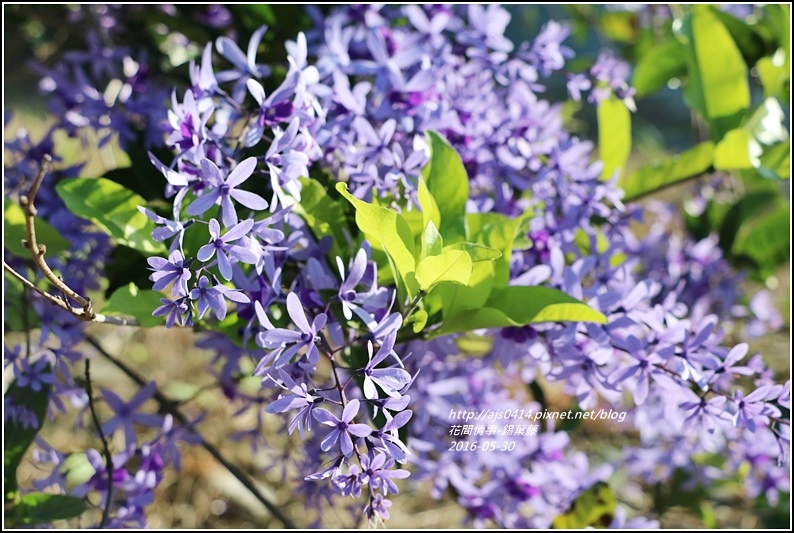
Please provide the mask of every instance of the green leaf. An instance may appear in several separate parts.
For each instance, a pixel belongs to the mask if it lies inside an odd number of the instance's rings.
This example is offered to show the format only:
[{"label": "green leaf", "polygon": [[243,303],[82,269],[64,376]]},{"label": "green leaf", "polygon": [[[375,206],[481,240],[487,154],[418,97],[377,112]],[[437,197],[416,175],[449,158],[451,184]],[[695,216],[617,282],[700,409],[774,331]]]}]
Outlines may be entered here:
[{"label": "green leaf", "polygon": [[429,256],[436,256],[442,254],[443,244],[443,239],[441,236],[432,220],[429,220],[425,229],[422,235],[422,242],[421,251],[419,259],[422,260]]},{"label": "green leaf", "polygon": [[[484,306],[492,291],[507,287],[510,276],[510,266],[509,261],[514,248],[518,250],[526,232],[531,213],[513,218],[494,213],[467,214],[466,222],[472,242],[449,245],[446,249],[463,249],[477,257],[472,257],[473,265],[471,277],[467,286],[452,284],[439,286],[424,299],[430,316],[440,309],[445,318],[453,316],[464,310],[480,308]],[[502,255],[491,260],[480,260],[495,254],[497,252]],[[480,249],[478,245],[488,249]]]},{"label": "green leaf", "polygon": [[418,286],[415,278],[416,264],[414,257],[414,245],[413,236],[408,225],[399,213],[393,210],[367,203],[355,197],[349,192],[345,183],[337,183],[336,188],[356,209],[356,221],[357,225],[374,247],[379,247],[387,252],[389,258],[393,261],[396,272],[403,282],[408,296],[412,298],[418,292]]},{"label": "green leaf", "polygon": [[766,211],[759,216],[745,224],[738,231],[730,253],[737,258],[748,258],[757,264],[763,277],[790,258],[790,203],[780,198],[775,207]]},{"label": "green leaf", "polygon": [[407,324],[413,324],[412,329],[414,333],[419,333],[423,330],[427,323],[428,315],[426,311],[422,309],[419,309],[414,312],[411,315],[406,321]]},{"label": "green leaf", "polygon": [[465,251],[470,257],[472,262],[491,261],[498,259],[503,256],[500,251],[490,247],[479,244],[468,242],[460,242],[444,247],[444,251],[451,250],[458,250]]},{"label": "green leaf", "polygon": [[[17,490],[16,471],[21,461],[43,424],[45,419],[51,386],[43,385],[40,391],[35,391],[29,388],[20,388],[15,380],[8,389],[5,396],[9,399],[12,405],[24,407],[33,413],[37,422],[36,427],[32,428],[18,423],[12,416],[7,417],[4,424],[4,451],[3,455],[4,465],[4,480],[3,484],[4,494],[6,498]],[[44,371],[51,371],[48,364]]]},{"label": "green leaf", "polygon": [[437,284],[445,281],[457,283],[463,285],[467,285],[469,281],[472,271],[472,261],[467,252],[456,250],[445,250],[440,255],[434,256],[429,256],[420,261],[416,269],[416,279],[421,289],[427,292]]},{"label": "green leaf", "polygon": [[553,529],[573,529],[598,528],[605,528],[611,524],[614,518],[617,502],[615,495],[607,484],[603,482],[598,482],[581,493],[571,505],[567,512],[555,518],[552,523]]},{"label": "green leaf", "polygon": [[160,298],[164,297],[161,293],[151,290],[141,290],[133,283],[129,283],[127,286],[117,289],[112,295],[101,311],[102,314],[115,315],[125,315],[134,317],[142,327],[151,327],[163,324],[163,318],[152,316],[152,312],[161,305]]},{"label": "green leaf", "polygon": [[[117,290],[128,285],[129,283],[133,283],[140,287],[151,286],[151,281],[149,277],[150,271],[146,256],[140,252],[126,246],[116,246],[111,252],[105,267],[105,275],[109,285],[104,292],[106,299]],[[186,229],[185,246],[186,257],[196,256],[194,252],[191,256],[188,246],[188,235],[202,230],[206,233],[206,226],[202,224],[194,224]],[[201,239],[201,245],[206,244],[207,238]],[[194,250],[199,249],[195,246]]]},{"label": "green leaf", "polygon": [[22,496],[20,500],[12,509],[9,517],[14,525],[49,524],[57,520],[71,519],[81,515],[87,510],[87,505],[83,499],[65,495],[40,493],[29,493]]},{"label": "green leaf", "polygon": [[777,179],[786,180],[790,178],[790,169],[791,165],[790,158],[791,152],[790,141],[786,141],[774,145],[766,149],[761,157],[761,165],[758,172],[764,177],[770,179]]},{"label": "green leaf", "polygon": [[[35,311],[30,304],[29,297],[25,296],[23,284],[13,277],[9,272],[5,271],[4,275],[5,277],[4,308],[4,331],[27,331],[39,327],[41,323],[40,317]],[[32,272],[26,270],[19,273],[29,278]]]},{"label": "green leaf", "polygon": [[522,326],[533,323],[546,322],[571,321],[606,323],[606,317],[586,304],[558,290],[546,287],[534,286],[510,286],[490,296],[485,307],[465,311],[450,318],[445,318],[443,325],[437,332],[442,334],[486,328],[498,328],[514,326]]},{"label": "green leaf", "polygon": [[688,41],[688,68],[689,78],[686,88],[686,93],[692,106],[699,110],[711,121],[718,118],[731,117],[747,108],[750,104],[750,94],[747,67],[739,49],[728,31],[709,7],[700,5],[693,8],[690,21],[685,22],[683,34]]},{"label": "green leaf", "polygon": [[117,243],[151,254],[165,253],[165,246],[153,240],[151,234],[156,225],[136,208],[146,204],[143,198],[115,182],[104,178],[89,179],[85,178],[62,179],[56,186],[56,191],[71,212],[78,216],[88,219],[111,235]]},{"label": "green leaf", "polygon": [[620,183],[625,192],[625,200],[629,201],[641,196],[646,195],[707,171],[712,166],[714,150],[714,144],[710,142],[704,142],[682,153],[651,164],[643,167],[632,173],[628,178],[624,178]]},{"label": "green leaf", "polygon": [[[27,234],[24,211],[18,204],[9,198],[4,198],[3,247],[14,255],[23,258],[30,258],[30,251],[21,245],[21,240],[27,240]],[[48,254],[52,256],[69,250],[71,244],[61,236],[60,232],[44,220],[37,217],[34,222],[36,231],[37,243],[46,245]]]},{"label": "green leaf", "polygon": [[430,192],[424,180],[420,176],[418,186],[418,197],[419,203],[422,209],[422,227],[426,228],[428,223],[432,221],[436,229],[441,226],[441,215],[435,199]]},{"label": "green leaf", "polygon": [[625,175],[625,165],[631,150],[631,118],[630,113],[624,102],[613,95],[599,104],[597,113],[598,121],[599,157],[604,165],[601,176],[605,180],[611,179],[616,172]]},{"label": "green leaf", "polygon": [[349,257],[350,253],[343,230],[348,226],[346,215],[342,205],[338,201],[331,197],[328,190],[315,179],[307,178],[299,178],[302,186],[300,202],[293,205],[293,211],[304,219],[318,240],[327,236],[332,236],[334,242],[331,252],[334,256],[339,256],[345,259]]},{"label": "green leaf", "polygon": [[469,185],[467,173],[459,155],[453,147],[439,134],[433,131],[427,131],[427,138],[431,151],[431,158],[427,165],[422,169],[421,176],[425,181],[429,191],[433,198],[442,199],[442,203],[438,205],[441,221],[439,228],[441,234],[449,244],[465,239],[465,230],[464,219],[466,203],[469,197]]},{"label": "green leaf", "polygon": [[755,217],[773,207],[779,196],[778,191],[766,190],[753,191],[743,197],[733,204],[724,216],[719,232],[719,243],[721,248],[726,252],[730,252],[733,247],[736,236],[742,226]]},{"label": "green leaf", "polygon": [[[790,82],[790,73],[785,70],[782,63],[782,54],[777,54],[774,56],[761,58],[756,65],[757,72],[763,87],[765,97],[779,97],[783,98],[787,86]],[[789,100],[786,96],[784,100]]]},{"label": "green leaf", "polygon": [[713,8],[711,11],[728,31],[733,40],[736,44],[747,64],[751,65],[755,64],[758,59],[765,55],[768,45],[763,36],[752,26],[730,14],[718,8]]},{"label": "green leaf", "polygon": [[679,78],[685,75],[687,71],[685,48],[680,41],[670,39],[652,47],[639,57],[632,78],[632,85],[635,89],[637,97],[642,97],[655,92],[661,88],[665,87],[668,81],[673,78]]},{"label": "green leaf", "polygon": [[741,128],[730,130],[717,145],[714,150],[714,167],[718,170],[727,170],[753,168],[760,166],[760,162],[759,157],[762,152],[761,146],[751,136],[747,131]]}]

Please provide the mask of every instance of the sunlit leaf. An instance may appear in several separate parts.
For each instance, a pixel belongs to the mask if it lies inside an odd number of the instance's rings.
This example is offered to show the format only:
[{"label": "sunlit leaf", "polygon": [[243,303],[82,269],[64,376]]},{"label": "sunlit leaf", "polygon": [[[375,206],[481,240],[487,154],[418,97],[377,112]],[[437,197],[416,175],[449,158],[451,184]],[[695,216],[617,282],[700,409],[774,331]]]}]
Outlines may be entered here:
[{"label": "sunlit leaf", "polygon": [[160,299],[164,295],[153,290],[139,289],[133,282],[125,286],[118,289],[112,294],[110,298],[101,311],[102,314],[113,315],[131,316],[135,318],[142,327],[150,327],[159,325],[164,323],[162,317],[158,317],[152,316],[152,312],[161,305]]},{"label": "sunlit leaf", "polygon": [[630,200],[646,195],[707,171],[711,168],[713,162],[714,144],[710,142],[704,142],[682,153],[654,162],[639,169],[619,182],[625,192],[625,199]]},{"label": "sunlit leaf", "polygon": [[616,172],[625,175],[625,165],[631,150],[631,114],[623,101],[613,96],[598,103],[598,128],[599,158],[603,162],[602,179],[611,179]]},{"label": "sunlit leaf", "polygon": [[444,199],[437,205],[442,222],[438,230],[449,244],[463,240],[465,236],[464,219],[466,203],[469,197],[469,185],[467,173],[459,154],[441,135],[433,131],[427,131],[427,138],[431,151],[431,159],[423,169],[421,174],[427,185],[430,194],[436,199]]},{"label": "sunlit leaf", "polygon": [[428,291],[437,284],[441,282],[452,282],[464,285],[468,284],[472,271],[472,262],[470,256],[465,251],[455,250],[445,250],[440,255],[434,256],[429,256],[419,262],[416,268],[416,279],[422,290]]},{"label": "sunlit leaf", "polygon": [[138,210],[138,206],[147,204],[143,198],[115,182],[102,178],[91,179],[87,178],[62,179],[56,186],[57,192],[71,212],[78,216],[88,219],[111,235],[117,243],[151,254],[160,254],[165,252],[165,246],[153,240],[151,234],[155,226],[151,220]]},{"label": "sunlit leaf", "polygon": [[359,228],[375,246],[376,244],[386,251],[392,261],[397,272],[405,285],[408,296],[412,297],[417,292],[418,286],[414,275],[416,268],[414,256],[414,241],[409,227],[400,214],[393,210],[367,203],[355,197],[349,192],[345,183],[337,183],[336,188],[356,209],[356,222]]},{"label": "sunlit leaf", "polygon": [[[23,258],[30,258],[30,251],[21,245],[21,240],[27,240],[27,232],[24,212],[18,204],[9,198],[4,198],[3,247],[14,255]],[[70,246],[69,242],[62,237],[61,233],[44,220],[37,217],[34,222],[37,242],[46,246],[48,255],[53,256],[68,250]]]}]

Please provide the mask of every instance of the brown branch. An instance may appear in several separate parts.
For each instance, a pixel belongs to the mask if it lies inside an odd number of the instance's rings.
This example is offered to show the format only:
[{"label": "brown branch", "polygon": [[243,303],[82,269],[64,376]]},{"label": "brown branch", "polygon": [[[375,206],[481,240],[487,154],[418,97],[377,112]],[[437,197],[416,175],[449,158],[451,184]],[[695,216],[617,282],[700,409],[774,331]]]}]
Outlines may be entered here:
[{"label": "brown branch", "polygon": [[[46,245],[38,243],[35,226],[36,213],[35,200],[39,189],[44,178],[49,171],[53,159],[49,154],[45,154],[39,171],[28,194],[20,196],[19,203],[24,212],[27,237],[22,243],[24,247],[28,249],[35,265],[48,281],[64,295],[63,300],[40,289],[16,271],[4,261],[4,268],[13,275],[27,287],[40,294],[51,303],[72,314],[80,320],[110,324],[138,326],[140,324],[133,318],[115,317],[98,314],[94,311],[90,298],[84,297],[72,289],[57,275],[51,270],[44,257],[46,250]],[[77,302],[80,307],[74,307],[69,304],[69,299]]]},{"label": "brown branch", "polygon": [[95,312],[93,318],[88,318],[83,309],[71,306],[64,300],[42,290],[14,269],[4,261],[4,268],[25,286],[42,296],[54,305],[72,314],[81,320],[114,325],[137,326],[141,325],[133,318],[113,316],[96,313]]},{"label": "brown branch", "polygon": [[90,375],[90,359],[86,358],[85,363],[85,368],[86,390],[88,398],[89,406],[93,421],[96,427],[102,443],[106,462],[106,471],[108,478],[108,484],[106,498],[106,502],[99,525],[99,529],[104,529],[108,520],[112,503],[113,489],[113,480],[114,468],[111,453],[109,449],[108,440],[103,430],[94,406],[92,382]]}]

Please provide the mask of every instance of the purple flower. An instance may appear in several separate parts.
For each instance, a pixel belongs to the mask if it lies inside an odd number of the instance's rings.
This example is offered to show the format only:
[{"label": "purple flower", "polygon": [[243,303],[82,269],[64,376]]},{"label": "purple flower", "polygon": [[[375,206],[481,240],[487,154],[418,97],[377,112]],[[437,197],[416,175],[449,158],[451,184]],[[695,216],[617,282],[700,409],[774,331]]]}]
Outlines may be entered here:
[{"label": "purple flower", "polygon": [[137,423],[152,427],[160,427],[162,423],[162,417],[158,415],[137,412],[142,405],[153,396],[156,388],[156,382],[151,382],[139,390],[129,402],[125,403],[112,391],[103,388],[101,392],[103,397],[108,405],[114,412],[114,416],[105,422],[102,427],[103,431],[108,435],[112,434],[118,427],[123,427],[127,447],[134,446],[136,442],[136,432],[133,424]]},{"label": "purple flower", "polygon": [[262,39],[267,31],[267,26],[263,25],[254,32],[249,41],[246,54],[244,54],[237,44],[231,39],[225,36],[219,37],[216,41],[216,47],[219,53],[234,65],[235,70],[222,71],[217,74],[218,81],[222,83],[236,80],[233,96],[236,100],[241,101],[244,95],[245,83],[250,78],[260,78],[269,76],[270,70],[269,66],[257,64],[256,59],[257,52]]},{"label": "purple flower", "polygon": [[148,278],[154,282],[153,289],[158,291],[163,289],[169,284],[173,282],[172,291],[172,296],[185,296],[189,293],[187,281],[191,278],[192,274],[189,268],[190,261],[184,262],[182,254],[179,250],[174,250],[169,255],[168,259],[157,257],[151,257],[147,261],[154,273]]},{"label": "purple flower", "polygon": [[220,237],[220,226],[215,218],[209,221],[210,242],[199,249],[196,257],[203,262],[208,262],[217,253],[218,266],[222,277],[228,281],[232,280],[232,258],[247,264],[255,264],[259,258],[249,249],[238,245],[230,244],[244,237],[252,229],[254,222],[251,218],[238,223],[228,230],[224,236]]},{"label": "purple flower", "polygon": [[392,505],[391,501],[385,498],[380,494],[375,494],[370,500],[363,513],[372,521],[374,521],[375,517],[379,517],[383,520],[388,520],[390,516],[388,509]]},{"label": "purple flower", "polygon": [[187,213],[192,216],[200,216],[218,202],[221,206],[221,217],[225,228],[237,224],[238,218],[232,199],[236,200],[241,204],[253,210],[263,210],[267,208],[267,202],[256,194],[236,188],[250,178],[256,167],[256,157],[251,157],[239,163],[224,179],[218,165],[206,158],[201,160],[201,176],[208,185],[210,190],[195,200],[187,209]]},{"label": "purple flower", "polygon": [[250,298],[240,291],[230,289],[220,284],[210,287],[208,277],[202,276],[196,287],[191,290],[190,297],[193,300],[197,300],[197,304],[199,313],[199,318],[202,318],[208,309],[212,309],[219,320],[223,320],[226,316],[227,310],[226,298],[239,303],[250,303]]},{"label": "purple flower", "polygon": [[549,21],[544,27],[533,43],[530,55],[529,60],[538,70],[543,76],[548,76],[554,71],[562,69],[566,59],[573,56],[573,51],[561,44],[567,37],[570,32],[569,28],[554,21]]},{"label": "purple flower", "polygon": [[375,356],[373,358],[373,347],[372,342],[368,342],[368,352],[369,360],[366,366],[363,370],[364,378],[363,388],[365,397],[369,399],[377,398],[378,395],[376,387],[376,383],[381,388],[386,395],[396,398],[400,397],[399,389],[401,389],[411,381],[411,376],[407,371],[397,368],[376,368],[382,361],[392,353],[394,342],[393,338],[389,337],[386,343],[382,345]]},{"label": "purple flower", "polygon": [[281,369],[278,369],[279,375],[284,385],[278,384],[294,394],[283,395],[268,405],[264,410],[269,413],[281,413],[290,410],[298,409],[298,412],[290,423],[288,429],[288,434],[292,434],[297,426],[301,438],[303,438],[303,429],[311,430],[311,418],[312,412],[316,404],[323,401],[322,397],[316,396],[309,392],[306,383],[297,384],[289,375]]},{"label": "purple flower", "polygon": [[755,432],[757,423],[768,424],[768,416],[779,417],[781,414],[778,408],[773,405],[766,402],[777,398],[782,388],[780,385],[765,385],[760,387],[745,397],[741,390],[737,390],[734,394],[732,407],[736,410],[733,419],[734,425],[738,427],[743,425],[752,432]]},{"label": "purple flower", "polygon": [[36,392],[42,391],[42,387],[53,384],[55,377],[49,367],[49,363],[46,357],[40,357],[31,365],[27,358],[20,358],[20,365],[14,367],[14,373],[17,385],[21,388],[30,388]]},{"label": "purple flower", "polygon": [[341,470],[337,470],[332,480],[332,487],[343,496],[351,496],[357,498],[361,496],[362,490],[361,472],[359,466],[354,464],[349,466],[348,474],[344,474]]},{"label": "purple flower", "polygon": [[707,399],[706,395],[700,396],[687,388],[680,387],[676,387],[679,394],[684,396],[684,402],[679,403],[679,407],[684,411],[689,413],[684,422],[684,425],[692,424],[696,420],[700,422],[709,432],[713,432],[716,425],[720,420],[725,420],[724,412],[724,406],[727,399],[723,396],[714,396],[710,399]]},{"label": "purple flower", "polygon": [[659,372],[657,368],[663,361],[655,354],[647,354],[645,348],[639,340],[632,335],[630,335],[623,350],[637,361],[626,368],[618,370],[618,374],[614,381],[615,384],[623,383],[631,377],[636,375],[636,381],[634,385],[633,395],[636,405],[640,405],[644,404],[648,396],[649,390],[649,383],[651,376]]},{"label": "purple flower", "polygon": [[[395,460],[401,463],[405,462],[406,456],[410,453],[406,445],[399,438],[399,429],[406,425],[412,417],[413,412],[409,410],[404,410],[398,413],[392,418],[390,414],[384,409],[384,414],[388,420],[386,424],[372,435],[370,438],[379,439],[383,450]],[[384,407],[389,408],[396,407],[393,405],[388,405],[384,404]],[[401,407],[404,409],[407,403]]]},{"label": "purple flower", "polygon": [[389,457],[382,453],[376,453],[373,458],[369,455],[363,455],[360,460],[362,471],[360,477],[361,482],[367,484],[374,490],[380,489],[385,497],[391,492],[395,494],[399,492],[398,488],[392,479],[401,479],[409,477],[409,472],[403,469],[391,470],[395,463],[394,459]]},{"label": "purple flower", "polygon": [[170,328],[176,323],[183,326],[190,327],[193,325],[189,306],[187,302],[187,297],[183,297],[173,301],[167,298],[161,298],[160,301],[163,305],[155,309],[152,313],[153,316],[160,316],[167,315],[166,320],[166,327]]},{"label": "purple flower", "polygon": [[372,428],[365,424],[354,424],[350,422],[358,413],[360,405],[358,400],[355,399],[348,402],[343,411],[341,419],[324,409],[316,409],[313,413],[314,418],[321,423],[332,427],[332,429],[323,439],[321,443],[321,449],[328,452],[339,440],[342,453],[346,458],[352,455],[354,448],[351,436],[360,437],[365,437],[372,432]]},{"label": "purple flower", "polygon": [[265,126],[273,126],[290,120],[294,112],[294,106],[288,99],[295,94],[295,90],[300,80],[300,73],[296,70],[290,70],[285,80],[270,96],[266,96],[265,90],[260,83],[252,79],[247,80],[246,85],[249,91],[260,106],[259,115],[246,136],[245,142],[247,146],[252,146],[258,143],[264,132]]},{"label": "purple flower", "polygon": [[159,243],[175,236],[179,237],[171,243],[169,254],[181,248],[183,244],[184,233],[186,228],[193,224],[192,219],[184,223],[174,220],[167,219],[139,205],[138,210],[147,216],[151,220],[157,224],[162,225],[152,230],[152,238]]},{"label": "purple flower", "polygon": [[[318,314],[310,325],[307,319],[297,295],[291,292],[286,299],[288,313],[294,324],[298,327],[299,331],[281,328],[275,328],[270,322],[261,306],[257,306],[257,314],[266,331],[257,335],[257,343],[261,346],[268,349],[274,349],[273,353],[263,359],[257,369],[258,372],[262,370],[264,364],[275,359],[275,366],[279,367],[288,363],[299,350],[306,348],[308,361],[316,364],[319,360],[319,351],[315,343],[320,331],[326,325],[327,315],[323,313]],[[293,345],[287,348],[288,343]]]},{"label": "purple flower", "polygon": [[581,73],[569,74],[567,81],[567,88],[573,100],[577,102],[581,100],[581,93],[588,90],[592,87],[592,83],[588,77]]}]

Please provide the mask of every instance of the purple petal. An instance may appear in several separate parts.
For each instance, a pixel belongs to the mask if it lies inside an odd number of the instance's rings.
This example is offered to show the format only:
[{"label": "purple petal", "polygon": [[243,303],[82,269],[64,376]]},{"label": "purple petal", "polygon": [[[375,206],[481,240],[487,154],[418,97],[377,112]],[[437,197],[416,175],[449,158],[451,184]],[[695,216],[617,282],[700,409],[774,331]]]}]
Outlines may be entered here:
[{"label": "purple petal", "polygon": [[320,408],[321,409],[314,409],[312,413],[315,419],[324,425],[335,426],[342,422],[328,410]]},{"label": "purple petal", "polygon": [[236,210],[229,196],[223,196],[221,202],[222,220],[225,227],[231,227],[238,223],[238,219]]},{"label": "purple petal", "polygon": [[254,80],[250,79],[246,81],[246,85],[249,91],[257,102],[261,106],[265,100],[266,95],[264,89],[260,83]]},{"label": "purple petal", "polygon": [[351,400],[345,407],[342,414],[342,421],[348,423],[358,414],[360,406],[360,402],[356,399]]},{"label": "purple petal", "polygon": [[244,182],[251,176],[255,169],[257,161],[255,157],[250,157],[243,161],[236,166],[227,177],[226,184],[234,187]]},{"label": "purple petal", "polygon": [[215,204],[220,196],[220,192],[217,188],[204,194],[195,200],[187,209],[187,214],[194,216],[199,216],[203,214]]},{"label": "purple petal", "polygon": [[241,70],[247,71],[247,59],[236,43],[228,37],[223,36],[216,39],[216,47],[219,53],[236,67]]},{"label": "purple petal", "polygon": [[230,281],[233,275],[230,261],[224,253],[221,252],[217,254],[218,264],[219,269],[222,276],[225,280]]},{"label": "purple petal", "polygon": [[263,341],[270,345],[297,342],[301,340],[302,336],[300,332],[288,329],[276,328],[262,333],[261,337]]},{"label": "purple petal", "polygon": [[217,187],[220,187],[223,183],[223,177],[221,172],[217,165],[211,160],[205,158],[202,159],[200,164],[201,168],[201,174],[204,180]]},{"label": "purple petal", "polygon": [[227,243],[235,241],[239,239],[248,233],[254,225],[254,221],[251,219],[247,219],[237,224],[233,227],[223,236],[222,240]]},{"label": "purple petal", "polygon": [[[321,442],[321,450],[326,451],[330,450],[337,441],[341,432],[333,428],[325,438]],[[352,450],[352,442],[351,444],[351,452]],[[349,441],[349,435],[348,438]]]},{"label": "purple petal", "polygon": [[214,244],[210,243],[205,245],[200,248],[197,254],[199,261],[205,262],[209,260],[215,253],[216,248]]},{"label": "purple petal", "polygon": [[268,202],[258,195],[247,191],[236,189],[230,191],[231,197],[238,201],[241,204],[253,210],[265,210],[268,206]]},{"label": "purple petal", "polygon": [[286,301],[288,312],[293,321],[298,327],[302,331],[306,333],[313,333],[313,332],[304,313],[299,297],[294,293],[290,292],[287,297]]},{"label": "purple petal", "polygon": [[344,456],[348,458],[351,454],[352,456],[353,448],[354,450],[352,440],[348,432],[334,432],[342,434],[338,437],[341,439],[341,450]]},{"label": "purple petal", "polygon": [[300,396],[294,395],[287,395],[276,400],[268,405],[265,409],[265,411],[272,414],[279,413],[292,409],[299,408],[306,405],[306,400]]},{"label": "purple petal", "polygon": [[372,432],[372,428],[365,424],[350,424],[347,426],[347,430],[349,433],[358,437],[364,437],[370,435]]},{"label": "purple petal", "polygon": [[256,264],[258,260],[258,256],[253,252],[247,248],[240,246],[234,245],[223,247],[229,255],[237,259],[241,262],[249,264]]}]

